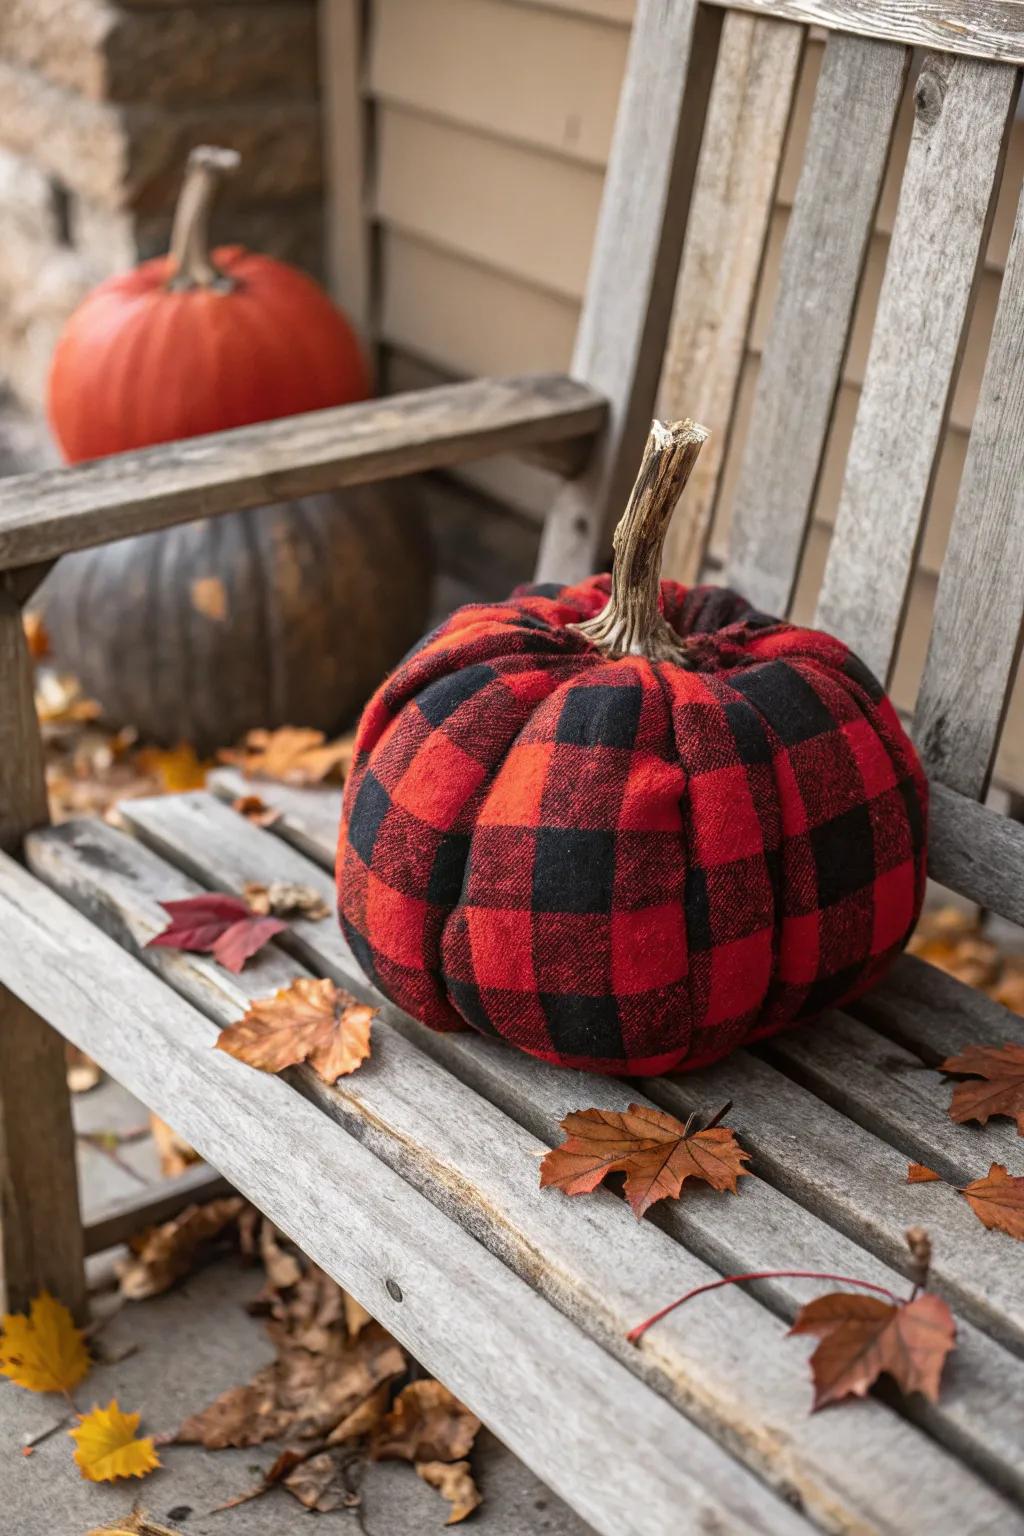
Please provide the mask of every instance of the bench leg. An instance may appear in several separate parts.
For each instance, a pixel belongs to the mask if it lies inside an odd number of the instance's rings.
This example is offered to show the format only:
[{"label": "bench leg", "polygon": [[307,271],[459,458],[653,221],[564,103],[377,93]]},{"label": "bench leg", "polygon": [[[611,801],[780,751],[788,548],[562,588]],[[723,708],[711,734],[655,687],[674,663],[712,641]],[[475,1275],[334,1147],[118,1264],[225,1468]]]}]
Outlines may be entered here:
[{"label": "bench leg", "polygon": [[24,1311],[34,1295],[45,1289],[63,1302],[83,1321],[87,1310],[84,1265],[84,1241],[79,1209],[74,1138],[66,1080],[63,1039],[8,990],[0,987],[0,1301],[6,1311]]}]

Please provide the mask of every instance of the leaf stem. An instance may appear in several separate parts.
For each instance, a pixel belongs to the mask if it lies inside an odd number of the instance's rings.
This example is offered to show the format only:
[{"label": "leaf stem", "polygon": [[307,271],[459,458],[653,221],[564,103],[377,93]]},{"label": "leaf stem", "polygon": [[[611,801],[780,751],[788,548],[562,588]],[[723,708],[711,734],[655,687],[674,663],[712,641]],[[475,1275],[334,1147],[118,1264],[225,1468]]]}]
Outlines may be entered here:
[{"label": "leaf stem", "polygon": [[626,1336],[629,1342],[636,1344],[648,1329],[685,1303],[704,1293],[732,1284],[780,1278],[812,1279],[856,1286],[885,1296],[896,1305],[901,1305],[901,1299],[886,1287],[847,1276],[813,1271],[778,1269],[725,1276],[691,1290],[664,1307],[630,1330]]}]

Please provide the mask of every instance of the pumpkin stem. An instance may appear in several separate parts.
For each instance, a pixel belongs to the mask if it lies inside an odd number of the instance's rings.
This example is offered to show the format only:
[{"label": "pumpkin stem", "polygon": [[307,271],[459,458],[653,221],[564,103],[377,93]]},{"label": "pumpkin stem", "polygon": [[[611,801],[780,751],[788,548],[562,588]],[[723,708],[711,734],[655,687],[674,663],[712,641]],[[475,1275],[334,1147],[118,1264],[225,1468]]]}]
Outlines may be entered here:
[{"label": "pumpkin stem", "polygon": [[199,145],[191,150],[174,217],[169,253],[172,271],[167,286],[174,291],[185,291],[199,287],[228,292],[235,284],[212,263],[209,248],[209,221],[214,195],[223,176],[234,173],[240,163],[240,156],[235,150]]},{"label": "pumpkin stem", "polygon": [[704,427],[688,419],[672,424],[654,420],[645,448],[640,469],[625,511],[615,530],[611,594],[603,610],[590,620],[570,626],[610,658],[637,654],[653,661],[671,660],[685,664],[685,644],[663,617],[659,608],[661,554],[672,513],[709,433]]}]

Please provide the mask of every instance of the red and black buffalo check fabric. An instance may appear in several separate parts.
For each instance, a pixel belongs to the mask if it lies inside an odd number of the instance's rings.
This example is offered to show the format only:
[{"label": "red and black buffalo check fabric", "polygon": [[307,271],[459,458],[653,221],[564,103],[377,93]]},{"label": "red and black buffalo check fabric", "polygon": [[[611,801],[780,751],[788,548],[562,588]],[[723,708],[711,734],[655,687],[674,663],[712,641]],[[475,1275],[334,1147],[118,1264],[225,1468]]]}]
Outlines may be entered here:
[{"label": "red and black buffalo check fabric", "polygon": [[839,640],[765,617],[729,590],[662,584],[665,616],[689,642],[690,667],[629,657],[610,661],[566,626],[601,610],[609,594],[607,575],[571,588],[535,585],[504,603],[461,608],[411,653],[373,698],[362,717],[345,797],[337,872],[341,922],[358,962],[383,993],[424,1023],[443,1031],[471,1026],[551,1062],[610,1073],[655,1073],[707,1064],[735,1048],[850,999],[875,982],[907,940],[924,899],[927,786],[915,754],[878,682]]}]

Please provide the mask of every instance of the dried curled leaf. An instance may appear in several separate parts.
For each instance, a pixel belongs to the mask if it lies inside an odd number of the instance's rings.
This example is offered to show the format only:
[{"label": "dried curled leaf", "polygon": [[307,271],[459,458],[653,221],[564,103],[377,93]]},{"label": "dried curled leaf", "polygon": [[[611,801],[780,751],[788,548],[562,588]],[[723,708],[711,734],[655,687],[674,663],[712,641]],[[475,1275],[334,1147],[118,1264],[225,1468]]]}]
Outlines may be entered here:
[{"label": "dried curled leaf", "polygon": [[920,1391],[933,1402],[938,1400],[940,1376],[946,1359],[955,1342],[955,1321],[944,1300],[925,1291],[906,1303],[893,1304],[874,1296],[839,1291],[817,1298],[799,1309],[790,1334],[811,1334],[821,1339],[810,1360],[815,1391],[814,1411],[848,1396],[864,1396],[882,1373],[890,1375],[904,1393]]},{"label": "dried curled leaf", "polygon": [[32,1301],[28,1315],[7,1315],[3,1317],[0,1339],[0,1374],[8,1377],[17,1385],[34,1392],[70,1393],[88,1374],[90,1362],[83,1334],[75,1325],[70,1312],[63,1304],[44,1292]]},{"label": "dried curled leaf", "polygon": [[949,1112],[951,1119],[958,1123],[977,1121],[985,1125],[991,1116],[1005,1116],[1016,1120],[1018,1134],[1024,1136],[1024,1044],[1009,1043],[989,1046],[972,1045],[959,1055],[947,1059],[940,1065],[943,1071],[969,1076],[974,1080],[956,1084]]},{"label": "dried curled leaf", "polygon": [[346,1482],[344,1462],[326,1450],[300,1463],[282,1479],[283,1486],[308,1509],[320,1512],[329,1512],[358,1503],[358,1497]]},{"label": "dried curled leaf", "polygon": [[232,809],[256,825],[267,829],[280,820],[283,812],[270,806],[258,795],[251,794],[237,797],[232,803]]},{"label": "dried curled leaf", "polygon": [[129,1515],[116,1520],[112,1524],[94,1528],[88,1532],[86,1536],[184,1536],[178,1528],[168,1527],[154,1520],[136,1505]]},{"label": "dried curled leaf", "polygon": [[481,1496],[472,1476],[469,1461],[461,1460],[453,1463],[447,1463],[436,1461],[415,1463],[415,1470],[422,1479],[437,1490],[452,1506],[446,1524],[453,1525],[462,1521],[482,1503]]},{"label": "dried curled leaf", "polygon": [[332,1084],[340,1077],[354,1071],[370,1054],[370,1028],[377,1010],[359,1002],[329,979],[299,978],[269,998],[253,1003],[242,1019],[222,1030],[216,1045],[238,1060],[264,1071],[275,1072],[306,1060],[326,1083]]},{"label": "dried curled leaf", "polygon": [[77,1442],[74,1459],[85,1479],[92,1482],[112,1481],[129,1477],[143,1477],[161,1465],[152,1437],[139,1438],[137,1434],[140,1418],[140,1413],[124,1413],[114,1398],[105,1410],[95,1405],[68,1434]]},{"label": "dried curled leaf", "polygon": [[435,1379],[417,1380],[403,1388],[380,1427],[373,1444],[374,1459],[400,1459],[415,1462],[451,1462],[466,1458],[480,1428],[480,1421],[444,1386]]},{"label": "dried curled leaf", "polygon": [[933,1170],[922,1164],[913,1162],[908,1165],[907,1182],[912,1184],[916,1183],[941,1182],[941,1176]]},{"label": "dried curled leaf", "polygon": [[236,1222],[245,1202],[240,1197],[230,1196],[190,1207],[167,1222],[149,1229],[133,1241],[133,1256],[120,1262],[118,1268],[121,1294],[130,1300],[138,1301],[163,1293],[193,1269],[203,1251]]},{"label": "dried curled leaf", "polygon": [[560,1123],[567,1136],[566,1142],[546,1154],[540,1166],[540,1187],[556,1186],[569,1195],[588,1193],[596,1189],[611,1172],[626,1172],[625,1194],[638,1220],[657,1200],[678,1197],[686,1178],[700,1178],[717,1190],[736,1191],[738,1178],[749,1172],[742,1164],[749,1159],[731,1130],[720,1126],[689,1133],[683,1123],[661,1110],[634,1104],[625,1112],[590,1109],[571,1113]]},{"label": "dried curled leaf", "polygon": [[332,908],[319,892],[309,885],[282,881],[264,885],[257,882],[247,882],[242,891],[252,912],[272,915],[282,919],[298,917],[318,921],[330,916]]},{"label": "dried curled leaf", "polygon": [[33,660],[40,660],[48,656],[51,650],[51,641],[41,614],[35,610],[23,610],[22,622],[27,648]]},{"label": "dried curled leaf", "polygon": [[239,748],[221,751],[220,760],[238,767],[247,777],[268,779],[295,785],[314,785],[330,779],[342,781],[347,773],[353,756],[354,734],[329,742],[322,731],[286,726],[273,731],[260,729],[250,731]]},{"label": "dried curled leaf", "polygon": [[255,913],[242,898],[216,893],[206,893],[198,896],[160,903],[171,920],[167,927],[148,941],[147,947],[165,947],[192,952],[211,952],[216,961],[235,974],[241,971],[247,959],[254,955],[288,926],[277,917]]},{"label": "dried curled leaf", "polygon": [[993,1163],[987,1176],[974,1180],[961,1190],[975,1213],[986,1228],[999,1230],[1020,1241],[1024,1241],[1024,1177],[1010,1175],[1004,1165]]}]

